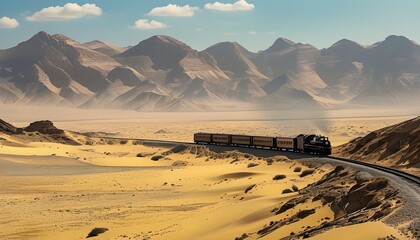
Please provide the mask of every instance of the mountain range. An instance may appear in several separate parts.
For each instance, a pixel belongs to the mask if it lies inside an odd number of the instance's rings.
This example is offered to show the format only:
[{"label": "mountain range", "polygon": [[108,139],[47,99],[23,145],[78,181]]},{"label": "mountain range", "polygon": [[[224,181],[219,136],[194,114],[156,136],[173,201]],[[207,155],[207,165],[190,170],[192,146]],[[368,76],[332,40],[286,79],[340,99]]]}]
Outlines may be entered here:
[{"label": "mountain range", "polygon": [[202,51],[197,51],[181,41],[168,36],[157,35],[142,41],[135,46],[124,48],[98,41],[81,43],[61,34],[51,35],[45,32],[39,32],[31,38],[10,49],[0,50],[0,103],[42,106],[59,106],[81,108],[104,108],[127,109],[142,111],[192,111],[215,110],[219,105],[235,106],[239,103],[246,103],[262,109],[319,108],[332,108],[351,105],[390,105],[415,104],[420,98],[420,45],[402,36],[389,36],[385,40],[369,46],[363,46],[355,42],[344,39],[325,49],[318,49],[308,44],[296,43],[284,38],[278,38],[268,49],[255,53],[248,50],[236,42],[224,42],[218,43]]}]

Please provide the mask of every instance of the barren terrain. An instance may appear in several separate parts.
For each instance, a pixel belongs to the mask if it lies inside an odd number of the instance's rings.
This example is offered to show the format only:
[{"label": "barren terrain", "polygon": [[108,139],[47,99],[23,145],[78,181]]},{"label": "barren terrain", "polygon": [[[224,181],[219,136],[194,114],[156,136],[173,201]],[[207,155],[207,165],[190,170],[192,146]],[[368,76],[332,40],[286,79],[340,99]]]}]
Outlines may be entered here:
[{"label": "barren terrain", "polygon": [[[390,224],[388,219],[405,206],[418,205],[418,199],[407,203],[404,195],[395,190],[401,188],[392,181],[335,164],[320,164],[317,159],[301,159],[296,155],[260,150],[250,153],[228,152],[222,147],[207,148],[169,144],[161,144],[145,141],[110,140],[99,136],[118,136],[190,141],[193,131],[236,132],[251,132],[257,134],[267,134],[274,130],[283,135],[292,134],[302,125],[311,122],[314,130],[322,131],[316,127],[319,122],[310,120],[264,120],[268,116],[251,113],[226,113],[222,119],[208,119],[208,115],[185,113],[181,115],[134,113],[97,112],[96,118],[109,113],[107,120],[96,120],[94,115],[76,115],[71,110],[51,113],[52,117],[59,120],[54,124],[60,128],[78,131],[57,131],[47,124],[49,130],[36,129],[37,125],[25,129],[24,134],[2,133],[0,143],[0,180],[2,184],[0,191],[0,225],[0,239],[83,239],[94,229],[100,233],[95,239],[283,239],[309,238],[318,239],[354,239],[357,232],[357,239],[378,239],[382,238],[409,239],[419,237],[418,221],[404,214],[397,224]],[[352,134],[395,122],[408,117],[403,115],[395,117],[384,117],[385,121],[377,122],[376,117],[361,117],[349,119],[344,116],[320,120],[329,123],[337,131],[345,132],[351,121]],[[15,126],[24,127],[43,113],[41,109],[30,116],[19,110],[10,115]],[[245,121],[239,117],[254,114],[252,121]],[[96,133],[79,134],[79,131]]]}]

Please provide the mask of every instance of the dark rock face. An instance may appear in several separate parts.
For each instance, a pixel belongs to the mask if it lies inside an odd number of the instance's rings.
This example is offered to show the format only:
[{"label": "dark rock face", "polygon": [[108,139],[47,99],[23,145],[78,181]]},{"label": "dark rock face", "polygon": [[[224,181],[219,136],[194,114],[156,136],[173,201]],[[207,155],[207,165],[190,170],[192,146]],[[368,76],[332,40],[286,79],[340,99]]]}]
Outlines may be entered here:
[{"label": "dark rock face", "polygon": [[52,135],[53,134],[60,134],[64,133],[64,131],[55,127],[51,121],[45,120],[43,121],[37,121],[32,123],[27,127],[23,129],[27,132],[38,132],[40,133]]},{"label": "dark rock face", "polygon": [[290,199],[285,203],[271,210],[274,215],[281,215],[279,219],[263,226],[256,234],[260,237],[268,235],[277,230],[307,217],[317,212],[316,209],[302,209],[298,213],[291,215],[289,210],[309,202],[320,201],[322,205],[330,208],[334,213],[334,219],[326,218],[317,226],[310,226],[300,231],[291,233],[291,235],[282,239],[296,239],[307,238],[318,234],[336,226],[346,226],[381,219],[388,215],[403,204],[400,198],[398,190],[393,188],[386,178],[380,177],[375,177],[363,172],[356,172],[338,165],[335,169],[327,173],[318,181],[299,190],[299,195]]},{"label": "dark rock face", "polygon": [[365,208],[372,208],[381,205],[381,201],[383,200],[382,195],[377,193],[384,188],[389,184],[387,180],[383,178],[376,178],[371,181],[364,184],[358,184],[352,187],[347,195],[347,204],[344,210],[348,213],[352,213],[358,210]]},{"label": "dark rock face", "polygon": [[0,132],[3,132],[9,134],[22,134],[23,132],[24,131],[20,128],[18,128],[9,123],[5,121],[0,119]]},{"label": "dark rock face", "polygon": [[417,170],[420,166],[420,117],[417,117],[410,120],[387,127],[372,132],[361,138],[355,139],[348,143],[337,147],[335,151],[337,155],[348,158],[371,162],[376,161],[387,166],[391,166],[395,168],[400,168],[405,171],[410,171],[411,169],[415,175]]},{"label": "dark rock face", "polygon": [[315,209],[310,209],[308,210],[303,210],[298,213],[297,213],[296,217],[300,219],[306,218],[306,217],[315,213],[316,212]]}]

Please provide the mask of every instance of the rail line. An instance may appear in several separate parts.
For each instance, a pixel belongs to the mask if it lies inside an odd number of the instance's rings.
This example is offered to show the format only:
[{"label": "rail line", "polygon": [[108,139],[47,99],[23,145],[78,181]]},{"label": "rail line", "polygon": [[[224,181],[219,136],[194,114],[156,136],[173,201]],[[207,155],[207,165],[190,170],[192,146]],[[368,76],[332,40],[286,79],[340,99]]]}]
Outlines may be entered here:
[{"label": "rail line", "polygon": [[[350,159],[333,156],[329,155],[331,156],[326,156],[325,158],[333,159],[339,161],[360,165],[374,169],[394,175],[404,179],[415,183],[420,186],[420,177],[411,174],[398,170],[382,166],[364,162],[354,160]],[[148,142],[165,143],[176,144],[197,145],[196,143],[177,141],[164,140],[148,139],[124,138],[116,137],[104,137],[101,136],[96,138],[119,140],[124,140],[141,141]],[[298,153],[296,154],[301,154],[303,156],[312,156],[316,157],[318,155],[314,155],[302,153]],[[261,148],[260,150],[269,150],[267,149]]]}]

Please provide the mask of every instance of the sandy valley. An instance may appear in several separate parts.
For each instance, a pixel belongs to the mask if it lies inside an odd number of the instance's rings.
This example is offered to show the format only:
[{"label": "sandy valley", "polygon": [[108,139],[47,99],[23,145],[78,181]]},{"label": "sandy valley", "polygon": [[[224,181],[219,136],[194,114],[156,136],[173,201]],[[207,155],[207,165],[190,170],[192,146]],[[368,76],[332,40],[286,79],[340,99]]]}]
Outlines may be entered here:
[{"label": "sandy valley", "polygon": [[[212,148],[158,143],[145,141],[110,140],[100,136],[121,136],[190,141],[193,131],[233,131],[238,126],[237,131],[252,131],[263,134],[275,129],[279,132],[295,131],[296,126],[280,128],[274,123],[267,124],[263,121],[180,121],[156,119],[95,121],[72,119],[68,121],[59,121],[55,124],[65,129],[97,133],[83,134],[67,131],[54,136],[37,132],[26,132],[22,135],[2,133],[0,144],[0,179],[2,186],[0,190],[0,239],[84,239],[93,228],[105,228],[95,239],[293,239],[305,238],[314,239],[409,239],[418,236],[418,229],[411,227],[411,221],[391,225],[385,221],[386,217],[403,206],[404,201],[389,181],[380,177],[361,174],[354,170],[334,164],[322,164],[310,159],[303,161],[293,154],[227,151],[217,147]],[[379,123],[367,118],[352,122],[353,134],[396,121],[405,116],[390,118]],[[341,133],[345,133],[346,120],[342,119],[331,126]],[[18,126],[25,126],[26,118],[20,119]],[[369,199],[361,199],[359,194],[373,196]],[[114,134],[107,134],[107,129],[112,129]]]}]

